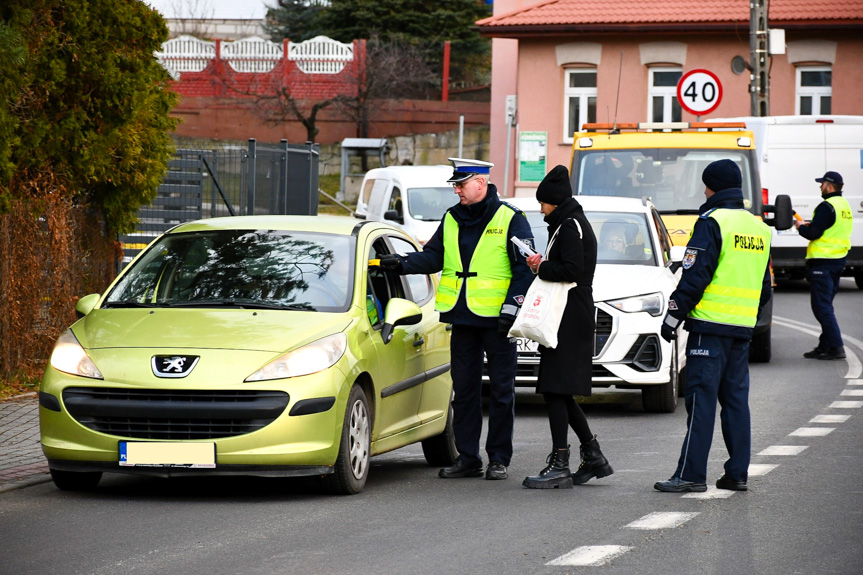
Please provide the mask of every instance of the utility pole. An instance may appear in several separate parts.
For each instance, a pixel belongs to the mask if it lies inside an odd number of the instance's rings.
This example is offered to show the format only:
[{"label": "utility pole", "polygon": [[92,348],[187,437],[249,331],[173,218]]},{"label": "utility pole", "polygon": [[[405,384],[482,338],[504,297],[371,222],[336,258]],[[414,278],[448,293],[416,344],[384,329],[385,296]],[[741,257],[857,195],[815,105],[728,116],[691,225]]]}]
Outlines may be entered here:
[{"label": "utility pole", "polygon": [[768,36],[768,0],[750,0],[750,64],[751,78],[750,82],[751,116],[761,117],[769,115],[769,95]]}]

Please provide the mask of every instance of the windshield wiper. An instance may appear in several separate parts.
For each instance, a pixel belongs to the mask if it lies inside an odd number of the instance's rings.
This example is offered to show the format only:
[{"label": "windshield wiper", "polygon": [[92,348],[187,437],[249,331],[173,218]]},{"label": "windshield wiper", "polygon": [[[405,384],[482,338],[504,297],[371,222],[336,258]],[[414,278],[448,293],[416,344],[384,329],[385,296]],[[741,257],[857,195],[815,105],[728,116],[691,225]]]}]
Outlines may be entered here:
[{"label": "windshield wiper", "polygon": [[101,307],[102,309],[109,308],[141,308],[162,307],[166,304],[161,303],[145,302],[140,302],[128,300],[126,301],[112,301],[103,303]]},{"label": "windshield wiper", "polygon": [[261,302],[241,301],[230,299],[224,299],[220,300],[184,301],[171,302],[164,304],[167,307],[177,308],[192,307],[237,307],[243,309],[260,309],[283,310],[306,310],[306,308],[297,307],[288,305]]}]

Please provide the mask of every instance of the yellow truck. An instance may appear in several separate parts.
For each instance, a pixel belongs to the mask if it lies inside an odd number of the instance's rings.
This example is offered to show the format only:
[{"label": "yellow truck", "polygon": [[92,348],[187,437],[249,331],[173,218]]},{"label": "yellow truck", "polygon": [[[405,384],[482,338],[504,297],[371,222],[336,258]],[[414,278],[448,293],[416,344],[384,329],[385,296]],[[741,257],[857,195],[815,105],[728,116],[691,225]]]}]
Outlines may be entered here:
[{"label": "yellow truck", "polygon": [[[750,211],[778,229],[789,229],[792,225],[793,210],[788,196],[778,196],[774,205],[767,205],[760,183],[754,137],[743,122],[713,123],[676,123],[584,124],[583,131],[575,133],[570,171],[574,195],[649,197],[655,205],[675,245],[686,245],[701,205],[706,200],[701,175],[707,164],[720,159],[732,159],[742,171],[744,204]],[[771,352],[772,296],[755,329],[750,348],[750,360],[756,362],[770,362]],[[763,217],[770,212],[774,217]]]}]

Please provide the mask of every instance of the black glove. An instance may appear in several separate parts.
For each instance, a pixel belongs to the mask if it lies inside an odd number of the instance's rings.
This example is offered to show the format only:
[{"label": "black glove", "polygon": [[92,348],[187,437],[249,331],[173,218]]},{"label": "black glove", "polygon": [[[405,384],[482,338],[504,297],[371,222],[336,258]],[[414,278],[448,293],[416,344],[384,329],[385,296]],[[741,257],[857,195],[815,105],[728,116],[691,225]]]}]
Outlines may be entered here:
[{"label": "black glove", "polygon": [[676,330],[681,320],[674,317],[667,313],[661,326],[660,336],[666,341],[669,342],[677,338],[677,334]]},{"label": "black glove", "polygon": [[498,322],[498,334],[504,337],[509,337],[508,333],[514,322],[515,318],[510,316],[500,316]]},{"label": "black glove", "polygon": [[400,258],[398,255],[391,254],[385,255],[380,258],[380,268],[385,271],[392,271],[397,273],[401,272],[402,268],[402,263]]}]

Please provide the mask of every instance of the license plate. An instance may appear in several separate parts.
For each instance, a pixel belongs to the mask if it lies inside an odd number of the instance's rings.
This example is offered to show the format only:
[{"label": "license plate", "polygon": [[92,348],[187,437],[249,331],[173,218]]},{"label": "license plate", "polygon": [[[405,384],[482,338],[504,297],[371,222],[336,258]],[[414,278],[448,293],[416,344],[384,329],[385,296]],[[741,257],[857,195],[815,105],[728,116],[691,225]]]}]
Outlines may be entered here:
[{"label": "license plate", "polygon": [[521,337],[517,337],[517,351],[536,352],[538,349],[538,343],[532,340],[525,338]]},{"label": "license plate", "polygon": [[119,466],[179,467],[186,468],[215,468],[215,443],[182,443],[160,442],[119,442]]}]

